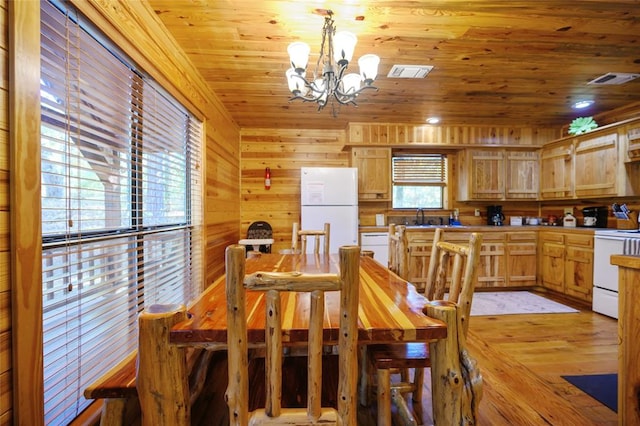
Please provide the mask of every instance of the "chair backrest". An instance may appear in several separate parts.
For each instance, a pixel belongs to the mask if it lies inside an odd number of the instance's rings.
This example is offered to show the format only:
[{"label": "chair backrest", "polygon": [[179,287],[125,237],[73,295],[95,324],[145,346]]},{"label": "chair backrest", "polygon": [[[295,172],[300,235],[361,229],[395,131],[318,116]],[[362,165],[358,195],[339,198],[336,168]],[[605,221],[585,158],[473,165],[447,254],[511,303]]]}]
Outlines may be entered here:
[{"label": "chair backrest", "polygon": [[[228,336],[228,371],[229,383],[226,393],[231,425],[247,425],[250,418],[253,425],[261,420],[274,422],[274,418],[286,417],[282,424],[309,424],[310,419],[315,423],[320,419],[327,424],[355,425],[357,410],[357,388],[358,360],[357,356],[359,273],[359,246],[342,246],[339,251],[340,265],[338,274],[321,274],[257,272],[245,277],[245,258],[243,246],[233,245],[226,248],[226,280]],[[281,408],[283,342],[282,344],[280,292],[309,292],[308,363],[307,408]],[[249,393],[248,389],[247,318],[245,299],[246,290],[265,292],[266,323],[265,328],[266,358],[265,363],[266,407],[249,413],[248,408]],[[338,350],[339,362],[338,409],[321,408],[323,337],[325,299],[324,291],[340,290],[340,316]]]},{"label": "chair backrest", "polygon": [[[257,221],[250,224],[247,231],[247,239],[269,239],[273,238],[273,233],[271,225],[267,222],[263,221]],[[271,253],[271,245],[261,245],[258,250],[263,253]]]},{"label": "chair backrest", "polygon": [[425,297],[430,300],[444,300],[447,283],[447,278],[450,278],[447,300],[452,301],[461,306],[463,331],[466,336],[477,275],[482,239],[482,235],[478,233],[471,233],[468,244],[456,244],[444,241],[444,231],[439,227],[435,233],[432,248],[425,292]]},{"label": "chair backrest", "polygon": [[320,254],[321,239],[323,243],[322,248],[322,254],[330,254],[330,223],[325,223],[322,230],[303,230],[299,229],[298,223],[294,223],[293,227],[292,246],[293,252],[306,253],[308,238],[313,236],[314,242],[314,254]]},{"label": "chair backrest", "polygon": [[271,225],[267,222],[263,221],[257,221],[250,224],[247,231],[247,239],[268,239],[273,238],[273,234]]}]

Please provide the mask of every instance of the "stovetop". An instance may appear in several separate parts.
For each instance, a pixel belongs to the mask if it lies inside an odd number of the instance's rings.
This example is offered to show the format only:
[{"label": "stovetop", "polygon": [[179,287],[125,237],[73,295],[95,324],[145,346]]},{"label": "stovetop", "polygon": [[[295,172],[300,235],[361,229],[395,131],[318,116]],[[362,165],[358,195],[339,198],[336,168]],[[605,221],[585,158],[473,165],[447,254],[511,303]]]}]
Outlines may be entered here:
[{"label": "stovetop", "polygon": [[640,238],[640,229],[636,230],[637,229],[608,229],[604,230],[596,230],[595,233],[596,236],[614,236],[622,238]]}]

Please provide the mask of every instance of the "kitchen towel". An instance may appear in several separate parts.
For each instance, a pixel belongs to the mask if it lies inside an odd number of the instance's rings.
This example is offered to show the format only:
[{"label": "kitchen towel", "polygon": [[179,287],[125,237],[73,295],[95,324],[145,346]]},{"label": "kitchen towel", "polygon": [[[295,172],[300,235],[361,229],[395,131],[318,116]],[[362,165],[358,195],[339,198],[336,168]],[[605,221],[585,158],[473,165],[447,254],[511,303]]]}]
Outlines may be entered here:
[{"label": "kitchen towel", "polygon": [[624,240],[623,250],[623,254],[626,255],[640,255],[640,238],[628,238]]}]

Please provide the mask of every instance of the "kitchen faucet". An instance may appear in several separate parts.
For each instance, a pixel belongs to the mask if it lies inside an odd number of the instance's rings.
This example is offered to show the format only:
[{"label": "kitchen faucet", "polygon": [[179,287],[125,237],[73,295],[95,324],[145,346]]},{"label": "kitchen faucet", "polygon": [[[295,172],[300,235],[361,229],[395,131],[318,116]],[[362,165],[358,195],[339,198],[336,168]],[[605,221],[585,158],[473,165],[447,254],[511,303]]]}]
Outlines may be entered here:
[{"label": "kitchen faucet", "polygon": [[[425,224],[425,220],[424,211],[422,208],[418,208],[416,212],[416,217],[415,224],[418,225],[423,225]],[[419,215],[421,215],[421,219],[419,221],[418,219]]]}]

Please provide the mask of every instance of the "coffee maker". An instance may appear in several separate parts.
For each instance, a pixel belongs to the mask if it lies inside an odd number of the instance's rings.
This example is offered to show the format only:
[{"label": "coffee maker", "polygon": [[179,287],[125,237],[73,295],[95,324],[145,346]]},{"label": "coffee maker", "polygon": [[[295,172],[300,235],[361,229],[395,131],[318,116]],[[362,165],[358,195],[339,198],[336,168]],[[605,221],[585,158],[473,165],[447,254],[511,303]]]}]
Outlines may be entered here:
[{"label": "coffee maker", "polygon": [[502,226],[504,221],[505,217],[502,212],[502,206],[487,206],[487,215],[488,225]]},{"label": "coffee maker", "polygon": [[607,228],[608,207],[604,206],[597,207],[590,207],[582,209],[583,217],[583,226],[592,227],[603,228]]}]

